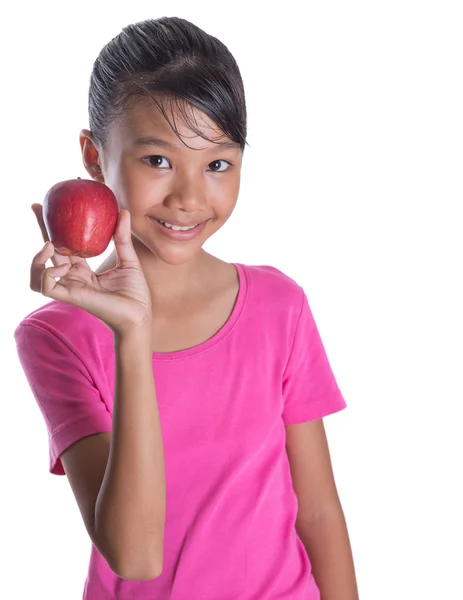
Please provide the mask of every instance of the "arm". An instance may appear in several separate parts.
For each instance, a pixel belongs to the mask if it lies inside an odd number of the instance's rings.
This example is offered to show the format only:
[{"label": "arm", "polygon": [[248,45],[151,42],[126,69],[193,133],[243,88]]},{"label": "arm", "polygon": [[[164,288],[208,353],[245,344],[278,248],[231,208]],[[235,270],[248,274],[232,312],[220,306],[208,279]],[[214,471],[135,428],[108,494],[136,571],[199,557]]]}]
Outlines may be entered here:
[{"label": "arm", "polygon": [[286,445],[294,489],[298,500],[298,514],[296,522],[296,530],[305,547],[312,565],[313,574],[321,593],[321,600],[359,600],[352,554],[346,523],[337,492],[332,469],[327,441],[322,418],[309,422],[286,426],[287,441]]},{"label": "arm", "polygon": [[116,385],[111,449],[109,455],[108,464],[95,507],[95,524],[96,534],[113,543],[116,567],[130,578],[139,579],[151,573],[156,577],[162,569],[162,556],[165,514],[165,480],[163,447],[153,375],[151,339],[151,325],[142,331],[133,332],[122,338],[115,336],[116,354]]},{"label": "arm", "polygon": [[151,329],[149,325],[142,331],[134,331],[120,338],[115,335],[116,359],[116,384],[111,434],[99,434],[80,440],[64,452],[61,458],[90,536],[115,573],[126,579],[144,580],[157,578],[162,570],[163,541],[165,518],[165,480],[163,446],[152,368]]}]

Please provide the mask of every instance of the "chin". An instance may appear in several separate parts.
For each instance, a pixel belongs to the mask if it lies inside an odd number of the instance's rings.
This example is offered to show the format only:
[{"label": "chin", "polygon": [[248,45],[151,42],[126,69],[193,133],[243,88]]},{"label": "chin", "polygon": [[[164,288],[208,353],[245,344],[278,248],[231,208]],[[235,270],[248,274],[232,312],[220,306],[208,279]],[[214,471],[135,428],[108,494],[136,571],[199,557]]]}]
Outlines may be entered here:
[{"label": "chin", "polygon": [[173,252],[163,249],[163,251],[153,251],[153,254],[165,263],[174,266],[185,264],[198,257],[198,255],[202,252],[202,248],[200,247],[195,249],[185,250],[181,250]]},{"label": "chin", "polygon": [[165,263],[173,266],[185,264],[198,257],[203,252],[202,248],[203,242],[200,243],[192,241],[189,243],[162,243],[153,243],[153,239],[143,239],[137,238],[139,243],[142,247],[142,251],[145,255],[147,252],[156,257]]}]

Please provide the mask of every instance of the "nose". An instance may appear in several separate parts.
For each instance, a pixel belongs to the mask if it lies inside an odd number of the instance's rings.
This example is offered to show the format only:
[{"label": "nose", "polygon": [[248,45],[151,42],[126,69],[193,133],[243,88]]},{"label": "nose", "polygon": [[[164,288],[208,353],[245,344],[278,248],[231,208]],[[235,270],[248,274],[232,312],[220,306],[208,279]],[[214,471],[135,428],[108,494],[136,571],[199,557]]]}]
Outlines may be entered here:
[{"label": "nose", "polygon": [[206,195],[206,188],[205,183],[199,176],[177,175],[175,185],[170,193],[165,200],[165,204],[170,208],[176,208],[182,211],[188,212],[192,212],[204,210],[207,206]]}]

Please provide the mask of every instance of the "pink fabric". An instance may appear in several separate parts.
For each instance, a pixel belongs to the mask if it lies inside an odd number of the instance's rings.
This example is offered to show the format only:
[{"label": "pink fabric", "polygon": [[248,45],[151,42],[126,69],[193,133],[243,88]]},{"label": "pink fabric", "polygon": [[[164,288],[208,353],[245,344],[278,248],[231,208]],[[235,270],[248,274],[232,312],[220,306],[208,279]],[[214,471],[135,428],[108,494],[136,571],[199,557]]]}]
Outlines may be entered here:
[{"label": "pink fabric", "polygon": [[[320,419],[347,406],[334,377],[303,288],[275,267],[236,265],[240,279],[240,291],[232,314],[222,329],[213,338],[194,348],[173,353],[153,353],[153,367],[165,452],[167,505],[163,573],[153,581],[129,581],[118,578],[92,543],[88,575],[85,583],[84,600],[265,600],[272,599],[319,600],[320,596],[307,554],[294,526],[297,513],[297,499],[293,490],[285,445],[285,425]],[[65,475],[59,456],[70,445],[85,436],[111,430],[115,368],[113,333],[91,314],[65,303],[51,301],[25,318],[16,329],[15,336],[19,357],[32,391],[44,417],[49,435],[50,473]]]}]

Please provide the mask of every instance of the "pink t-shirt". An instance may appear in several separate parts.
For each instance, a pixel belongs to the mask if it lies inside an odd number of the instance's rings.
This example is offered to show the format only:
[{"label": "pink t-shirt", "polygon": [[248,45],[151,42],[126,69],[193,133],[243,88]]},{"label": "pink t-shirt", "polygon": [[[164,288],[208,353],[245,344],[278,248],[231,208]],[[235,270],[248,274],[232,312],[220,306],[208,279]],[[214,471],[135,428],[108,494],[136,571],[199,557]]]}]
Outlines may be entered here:
[{"label": "pink t-shirt", "polygon": [[[297,507],[285,445],[285,425],[320,419],[347,406],[335,379],[305,293],[295,281],[273,267],[236,265],[240,280],[240,291],[230,319],[211,339],[195,347],[173,353],[153,353],[153,370],[164,445],[167,497],[163,573],[153,581],[131,581],[118,578],[92,543],[83,600],[319,600],[320,596],[305,548],[295,530]],[[113,333],[93,315],[66,303],[51,301],[25,318],[14,332],[19,358],[35,398],[43,414],[49,434],[50,473],[65,475],[59,456],[70,445],[85,436],[111,430],[115,372]]]}]

